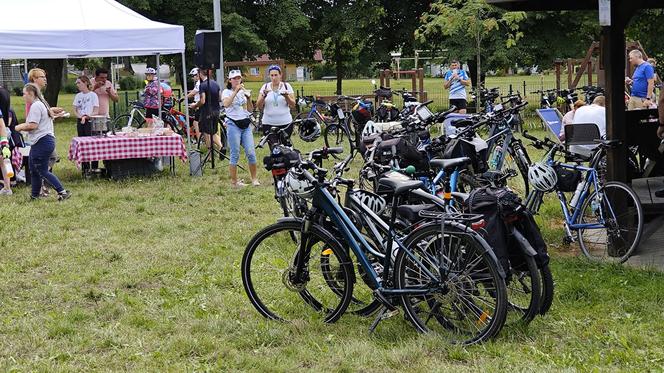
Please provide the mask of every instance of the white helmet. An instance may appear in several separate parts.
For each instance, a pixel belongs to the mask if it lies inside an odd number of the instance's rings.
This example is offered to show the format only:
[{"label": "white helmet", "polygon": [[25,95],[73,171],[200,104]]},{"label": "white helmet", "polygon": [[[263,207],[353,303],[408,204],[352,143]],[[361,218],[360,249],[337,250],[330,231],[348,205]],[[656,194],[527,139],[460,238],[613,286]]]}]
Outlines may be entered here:
[{"label": "white helmet", "polygon": [[373,134],[380,133],[383,131],[380,127],[376,126],[375,122],[371,120],[369,120],[365,125],[362,131],[362,138],[367,137]]},{"label": "white helmet", "polygon": [[529,167],[528,174],[528,179],[530,183],[535,189],[539,191],[546,192],[550,191],[554,189],[557,183],[557,175],[555,171],[552,167],[547,164],[540,162],[534,164]]},{"label": "white helmet", "polygon": [[321,125],[315,120],[310,118],[302,121],[299,125],[299,135],[302,140],[306,142],[312,142],[318,139],[321,133]]},{"label": "white helmet", "polygon": [[156,69],[149,67],[145,70],[145,74],[150,74],[155,75],[156,73]]},{"label": "white helmet", "polygon": [[285,178],[285,183],[288,191],[302,198],[312,198],[314,190],[314,186],[295,169],[290,169]]}]

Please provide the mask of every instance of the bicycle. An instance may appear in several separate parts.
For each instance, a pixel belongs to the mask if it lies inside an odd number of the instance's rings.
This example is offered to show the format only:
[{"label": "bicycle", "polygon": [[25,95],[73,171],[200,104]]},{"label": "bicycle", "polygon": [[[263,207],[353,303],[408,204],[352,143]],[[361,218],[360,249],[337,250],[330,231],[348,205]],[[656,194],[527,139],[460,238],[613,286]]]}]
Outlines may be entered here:
[{"label": "bicycle", "polygon": [[[522,133],[525,138],[531,140],[533,146],[539,149],[548,149],[547,153],[540,164],[546,173],[553,172],[553,185],[535,187],[534,179],[535,171],[529,170],[529,178],[535,189],[527,196],[526,207],[535,214],[541,206],[544,193],[555,192],[559,201],[565,220],[565,234],[564,243],[569,244],[575,241],[572,231],[576,232],[576,238],[584,255],[590,260],[622,263],[626,261],[638,246],[643,230],[644,219],[642,206],[636,193],[626,184],[614,181],[603,182],[598,175],[597,168],[607,149],[621,145],[618,140],[594,140],[598,145],[591,156],[588,168],[577,164],[567,164],[555,160],[557,152],[573,158],[578,155],[568,151],[561,145],[546,138],[542,141],[526,132]],[[563,192],[573,191],[572,185],[565,186],[559,181],[557,174],[565,171],[585,174],[577,186],[569,205]]]},{"label": "bicycle", "polygon": [[[369,281],[374,296],[383,307],[369,330],[374,330],[381,320],[394,314],[396,310],[395,300],[399,300],[408,320],[421,332],[435,331],[454,343],[468,344],[479,343],[495,336],[501,330],[506,314],[506,292],[503,275],[490,248],[472,227],[478,217],[458,214],[453,215],[437,212],[419,212],[430,221],[416,229],[403,239],[399,238],[395,229],[396,209],[392,209],[388,239],[380,274],[376,271],[368,257],[372,249],[345,211],[327,189],[329,183],[325,181],[326,171],[310,161],[303,161],[299,167],[302,177],[312,186],[305,189],[306,197],[311,199],[312,207],[303,220],[284,219],[258,232],[248,244],[242,259],[242,277],[245,291],[255,308],[266,318],[284,321],[300,318],[302,314],[322,313],[325,322],[334,322],[345,312],[353,295],[353,264],[345,249],[333,235],[318,223],[320,216],[327,217],[353,252]],[[392,191],[394,207],[398,205],[401,196],[422,186],[420,181],[400,181],[384,178],[380,184]],[[286,236],[262,249],[262,243],[285,231]],[[264,268],[266,276],[277,277],[262,281],[257,279],[257,271]],[[398,248],[392,265],[392,245]],[[279,283],[285,286],[280,292],[274,285]],[[286,245],[297,246],[285,252]]]}]

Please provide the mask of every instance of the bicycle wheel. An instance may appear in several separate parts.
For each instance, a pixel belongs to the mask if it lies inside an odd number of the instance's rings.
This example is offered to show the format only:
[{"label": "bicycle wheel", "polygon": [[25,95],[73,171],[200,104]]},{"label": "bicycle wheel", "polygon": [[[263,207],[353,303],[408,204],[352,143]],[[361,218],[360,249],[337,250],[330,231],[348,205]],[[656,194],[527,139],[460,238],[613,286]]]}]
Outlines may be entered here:
[{"label": "bicycle wheel", "polygon": [[[445,225],[445,235],[441,233],[440,224],[432,224],[416,231],[407,238],[406,245],[413,255],[408,255],[404,250],[400,250],[395,261],[395,283],[397,288],[402,290],[415,289],[428,289],[426,294],[402,294],[401,299],[406,316],[420,332],[434,331],[449,342],[467,345],[486,341],[497,334],[505,322],[507,307],[507,299],[505,283],[500,273],[498,264],[489,247],[474,234],[468,233],[450,225]],[[439,278],[433,279],[426,275],[422,266]],[[413,259],[418,259],[420,266]]]},{"label": "bicycle wheel", "polygon": [[141,128],[145,122],[141,122],[135,117],[133,117],[129,114],[124,114],[118,116],[114,118],[112,124],[115,131],[118,132],[124,127],[130,126],[134,128]]},{"label": "bicycle wheel", "polygon": [[582,205],[578,223],[583,224],[603,224],[601,228],[578,229],[578,239],[583,254],[588,258],[595,261],[614,262],[622,263],[626,261],[639,244],[644,224],[643,211],[638,197],[630,187],[622,183],[613,181],[607,183],[598,190],[592,192]]},{"label": "bicycle wheel", "polygon": [[333,154],[333,157],[337,159],[343,159],[347,157],[353,149],[352,139],[351,138],[347,128],[341,125],[334,123],[336,124],[330,124],[325,127],[324,134],[324,139],[326,147],[330,148],[333,147],[339,147],[343,148],[343,153],[339,154]]},{"label": "bicycle wheel", "polygon": [[523,255],[523,263],[511,266],[510,271],[511,275],[506,281],[508,308],[507,323],[512,323],[518,321],[528,324],[531,321],[540,313],[542,292],[543,292],[540,275],[534,257]]},{"label": "bicycle wheel", "polygon": [[[302,222],[295,220],[285,220],[269,226],[258,232],[247,245],[242,260],[241,270],[244,289],[252,304],[266,318],[282,321],[322,317],[324,322],[331,323],[339,319],[349,305],[353,291],[353,269],[350,260],[342,247],[329,233],[316,225],[312,225],[305,237],[307,243],[303,252],[299,249],[302,238]],[[294,278],[297,260],[302,254],[306,259],[300,281]]]},{"label": "bicycle wheel", "polygon": [[549,311],[551,307],[553,302],[554,292],[554,283],[552,274],[550,269],[548,265],[547,265],[539,269],[542,285],[542,294],[540,302],[540,315],[545,315]]}]

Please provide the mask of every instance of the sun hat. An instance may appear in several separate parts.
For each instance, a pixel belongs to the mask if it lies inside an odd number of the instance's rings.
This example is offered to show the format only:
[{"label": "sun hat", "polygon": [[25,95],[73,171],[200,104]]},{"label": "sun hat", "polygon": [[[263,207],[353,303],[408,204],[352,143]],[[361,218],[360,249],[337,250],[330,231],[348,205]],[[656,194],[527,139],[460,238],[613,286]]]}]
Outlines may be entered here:
[{"label": "sun hat", "polygon": [[232,79],[234,78],[242,75],[240,70],[230,70],[228,75],[228,79]]}]

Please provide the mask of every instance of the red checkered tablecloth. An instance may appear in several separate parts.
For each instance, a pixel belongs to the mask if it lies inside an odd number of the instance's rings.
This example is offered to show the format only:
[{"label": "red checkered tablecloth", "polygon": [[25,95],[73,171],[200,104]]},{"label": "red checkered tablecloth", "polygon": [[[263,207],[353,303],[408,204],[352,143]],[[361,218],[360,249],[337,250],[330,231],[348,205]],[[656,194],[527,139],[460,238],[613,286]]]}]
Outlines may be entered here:
[{"label": "red checkered tablecloth", "polygon": [[104,137],[75,137],[71,140],[68,158],[74,161],[79,165],[83,162],[106,160],[161,157],[166,156],[177,156],[184,162],[187,158],[185,146],[180,135],[174,134],[169,136],[157,136],[135,137],[122,136]]}]

